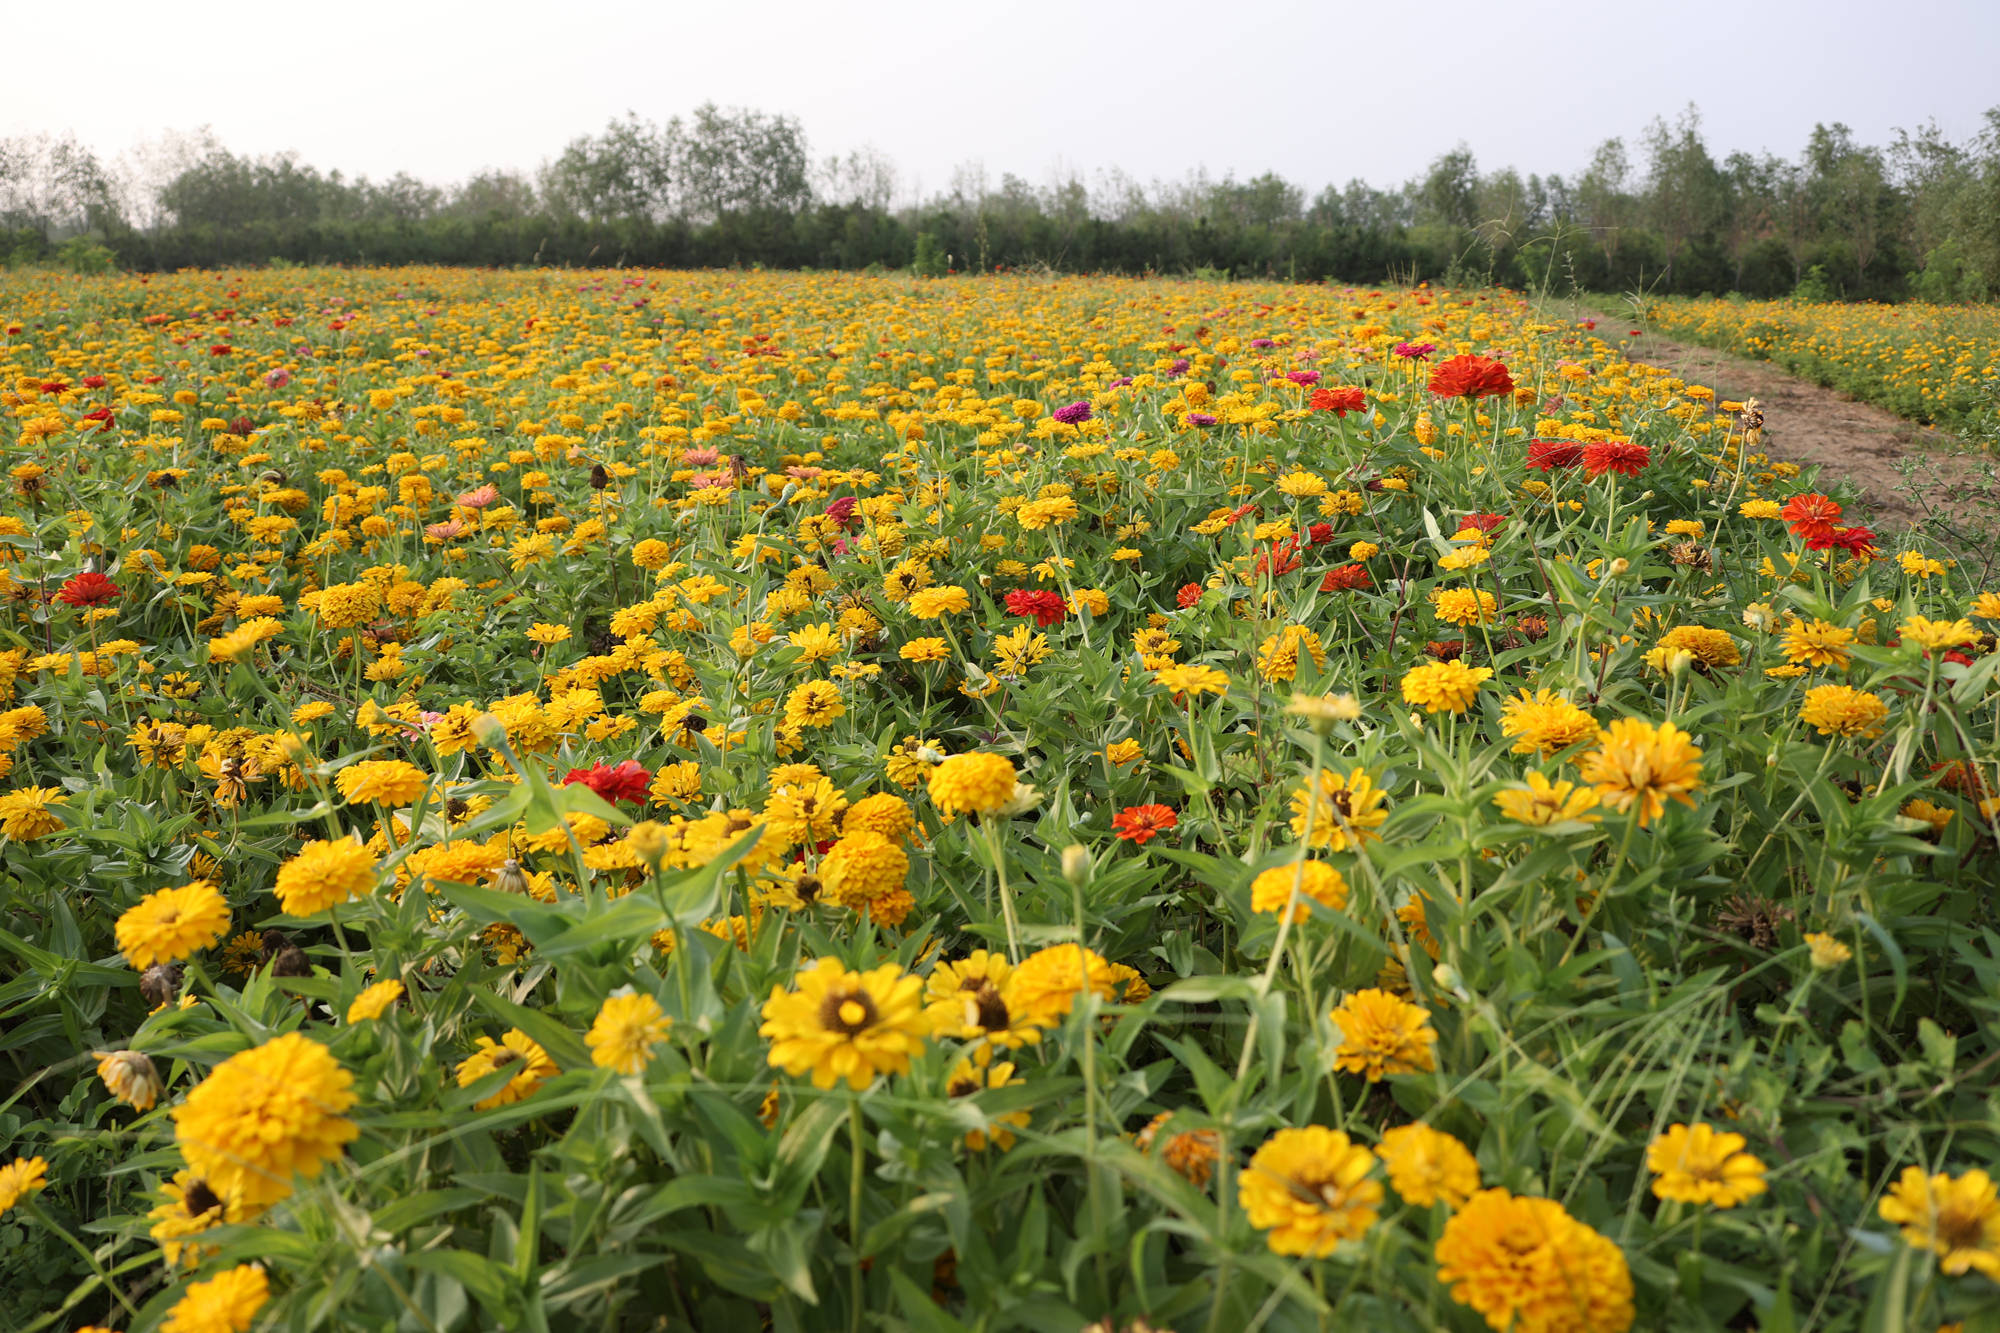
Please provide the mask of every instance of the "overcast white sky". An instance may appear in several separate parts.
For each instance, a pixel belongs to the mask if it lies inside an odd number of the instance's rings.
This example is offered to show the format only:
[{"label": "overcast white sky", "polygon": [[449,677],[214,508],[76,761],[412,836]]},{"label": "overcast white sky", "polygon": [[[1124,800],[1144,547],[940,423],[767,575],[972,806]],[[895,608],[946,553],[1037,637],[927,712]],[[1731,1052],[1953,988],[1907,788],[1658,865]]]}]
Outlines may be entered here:
[{"label": "overcast white sky", "polygon": [[939,191],[968,159],[1045,185],[1059,165],[1085,173],[1116,166],[1141,179],[1274,170],[1309,189],[1355,177],[1394,185],[1462,139],[1486,168],[1576,172],[1597,142],[1697,101],[1713,153],[1742,148],[1796,155],[1814,121],[1844,121],[1870,144],[1933,116],[1956,139],[1974,132],[1987,105],[2000,104],[2000,0],[1676,0],[1640,6],[1518,0],[1289,4],[895,0],[850,6],[819,0],[536,0],[348,0],[326,5],[275,5],[266,0],[103,0],[91,5],[7,5],[6,45],[14,55],[0,90],[0,134],[69,130],[108,157],[163,131],[210,127],[236,152],[295,151],[314,166],[379,177],[401,170],[443,183],[491,166],[529,169],[625,110],[659,121],[708,100],[798,115],[818,156],[871,144],[898,164],[902,193]]}]

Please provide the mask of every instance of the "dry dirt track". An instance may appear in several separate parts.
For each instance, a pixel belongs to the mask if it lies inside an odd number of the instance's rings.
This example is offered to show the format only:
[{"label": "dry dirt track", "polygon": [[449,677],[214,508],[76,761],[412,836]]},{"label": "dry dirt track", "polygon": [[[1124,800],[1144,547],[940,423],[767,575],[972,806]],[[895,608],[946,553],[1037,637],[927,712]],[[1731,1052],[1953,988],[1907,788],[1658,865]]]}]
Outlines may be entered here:
[{"label": "dry dirt track", "polygon": [[[1992,527],[2000,518],[2000,488],[1996,488],[1992,460],[1966,453],[1953,438],[1793,376],[1774,365],[1660,337],[1627,314],[1621,316],[1553,301],[1547,311],[1551,320],[1597,321],[1593,335],[1619,347],[1630,359],[1668,369],[1685,380],[1711,387],[1724,399],[1757,398],[1766,415],[1765,451],[1775,460],[1822,466],[1822,481],[1848,480],[1867,498],[1867,511],[1859,520],[1888,529],[1908,528],[1934,519],[1963,536],[1973,535],[1966,528]],[[1924,500],[1913,500],[1898,465],[1904,458],[1914,458]]]}]

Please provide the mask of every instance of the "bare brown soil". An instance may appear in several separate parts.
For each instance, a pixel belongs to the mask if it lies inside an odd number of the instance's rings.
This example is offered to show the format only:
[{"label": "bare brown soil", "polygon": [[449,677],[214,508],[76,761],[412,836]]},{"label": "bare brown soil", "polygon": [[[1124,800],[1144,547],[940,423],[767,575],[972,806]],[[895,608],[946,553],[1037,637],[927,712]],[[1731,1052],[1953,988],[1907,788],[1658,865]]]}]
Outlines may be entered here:
[{"label": "bare brown soil", "polygon": [[[1775,365],[1661,337],[1649,331],[1631,317],[1563,306],[1559,314],[1572,320],[1596,320],[1595,336],[1620,348],[1632,360],[1664,368],[1689,382],[1710,387],[1723,399],[1757,399],[1766,416],[1765,451],[1773,460],[1820,466],[1823,483],[1846,479],[1866,498],[1866,511],[1857,520],[1882,528],[1903,529],[1929,524],[1944,534],[1971,539],[2000,520],[2000,485],[1996,485],[1994,459],[1972,452],[1953,437],[1788,374]],[[1913,479],[1906,480],[1901,467],[1913,466]]]}]

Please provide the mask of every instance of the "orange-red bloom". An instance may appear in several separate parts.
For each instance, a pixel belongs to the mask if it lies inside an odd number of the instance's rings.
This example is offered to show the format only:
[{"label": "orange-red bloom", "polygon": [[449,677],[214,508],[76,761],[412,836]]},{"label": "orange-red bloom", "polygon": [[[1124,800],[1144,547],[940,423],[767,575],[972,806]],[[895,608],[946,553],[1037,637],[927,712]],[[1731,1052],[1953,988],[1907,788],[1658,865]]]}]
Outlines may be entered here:
[{"label": "orange-red bloom", "polygon": [[1486,357],[1468,354],[1453,357],[1435,367],[1428,384],[1430,392],[1446,398],[1459,397],[1473,399],[1511,393],[1515,386],[1504,363]]},{"label": "orange-red bloom", "polygon": [[1170,830],[1177,826],[1178,820],[1176,811],[1162,804],[1152,803],[1125,808],[1114,816],[1112,823],[1118,838],[1142,845],[1158,833]]}]

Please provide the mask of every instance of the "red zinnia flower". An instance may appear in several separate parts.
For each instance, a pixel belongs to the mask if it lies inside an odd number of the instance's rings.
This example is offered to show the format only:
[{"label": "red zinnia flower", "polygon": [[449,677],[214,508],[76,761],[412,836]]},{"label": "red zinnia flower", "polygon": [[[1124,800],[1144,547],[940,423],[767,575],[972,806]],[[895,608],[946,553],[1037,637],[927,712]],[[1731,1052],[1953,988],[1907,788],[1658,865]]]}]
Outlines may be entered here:
[{"label": "red zinnia flower", "polygon": [[1482,513],[1471,513],[1459,520],[1459,530],[1474,529],[1484,533],[1491,533],[1507,520],[1505,515]]},{"label": "red zinnia flower", "polygon": [[1515,385],[1504,363],[1488,358],[1470,354],[1453,357],[1439,364],[1432,373],[1428,386],[1430,392],[1446,398],[1461,397],[1472,399],[1511,393]]},{"label": "red zinnia flower", "polygon": [[1464,651],[1464,643],[1461,639],[1450,641],[1428,641],[1423,650],[1425,654],[1440,662],[1446,662],[1461,659]]},{"label": "red zinnia flower", "polygon": [[1584,451],[1581,446],[1570,442],[1534,440],[1529,443],[1526,467],[1530,469],[1547,470],[1575,468],[1583,461]]},{"label": "red zinnia flower", "polygon": [[1176,603],[1178,608],[1185,609],[1193,606],[1202,596],[1203,588],[1200,583],[1191,582],[1184,585],[1176,592]]},{"label": "red zinnia flower", "polygon": [[1328,592],[1339,591],[1366,590],[1372,586],[1367,569],[1362,564],[1352,563],[1329,570],[1324,577],[1320,586],[1320,591]]},{"label": "red zinnia flower", "polygon": [[825,516],[845,530],[850,531],[861,526],[861,521],[855,514],[859,501],[853,496],[842,496],[830,502],[825,511]]},{"label": "red zinnia flower", "polygon": [[1312,409],[1320,411],[1330,411],[1343,418],[1348,411],[1364,411],[1366,406],[1364,391],[1357,387],[1315,388],[1309,399],[1309,404]]},{"label": "red zinnia flower", "polygon": [[628,802],[642,805],[648,797],[652,773],[637,761],[627,760],[615,766],[597,764],[588,769],[572,769],[564,779],[564,785],[581,783],[609,803]]},{"label": "red zinnia flower", "polygon": [[1296,538],[1291,538],[1282,543],[1274,543],[1268,551],[1257,556],[1256,571],[1260,574],[1268,573],[1276,577],[1295,571],[1300,566],[1299,544]]},{"label": "red zinnia flower", "polygon": [[1583,449],[1583,463],[1587,476],[1595,478],[1608,471],[1627,476],[1635,476],[1649,465],[1651,460],[1650,447],[1626,441],[1609,440],[1592,443]]},{"label": "red zinnia flower", "polygon": [[1815,550],[1837,548],[1857,555],[1871,557],[1878,553],[1875,543],[1875,534],[1867,526],[1837,526],[1822,536],[1815,537],[1808,542],[1808,549]]},{"label": "red zinnia flower", "polygon": [[1118,838],[1142,845],[1157,834],[1175,828],[1178,822],[1176,811],[1167,806],[1155,803],[1125,808],[1113,817],[1112,823]]},{"label": "red zinnia flower", "polygon": [[1811,542],[1830,538],[1835,529],[1833,524],[1842,516],[1842,506],[1823,494],[1809,493],[1792,497],[1780,511],[1780,518],[1787,522],[1792,533]]},{"label": "red zinnia flower", "polygon": [[1063,597],[1056,592],[1044,590],[1015,590],[1007,593],[1004,600],[1008,613],[1015,615],[1033,617],[1038,627],[1046,627],[1065,619],[1066,611]]},{"label": "red zinnia flower", "polygon": [[1315,546],[1331,542],[1334,537],[1334,529],[1331,524],[1321,522],[1310,525],[1307,532],[1306,542],[1307,546]]},{"label": "red zinnia flower", "polygon": [[71,577],[62,586],[57,595],[57,600],[76,608],[94,607],[118,597],[120,590],[114,582],[103,574],[88,570]]}]

